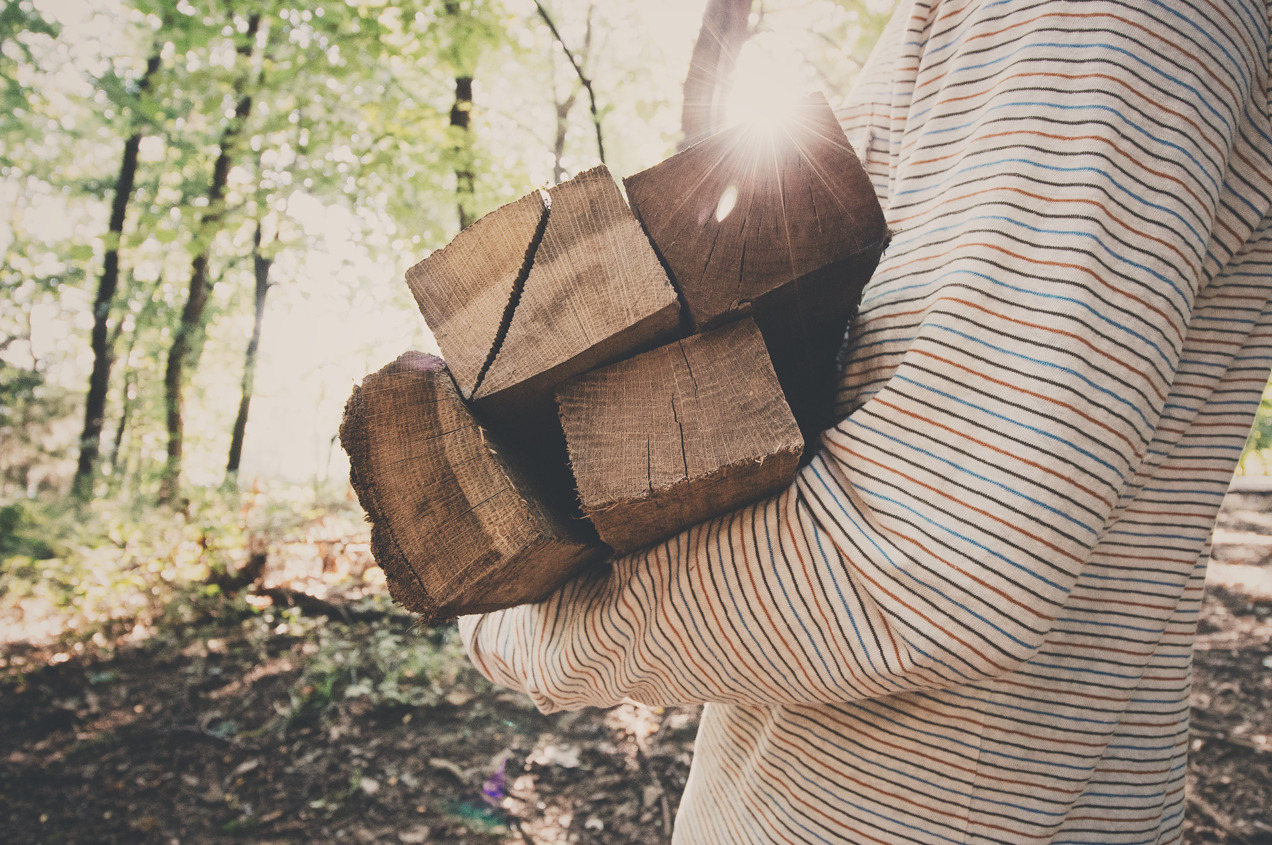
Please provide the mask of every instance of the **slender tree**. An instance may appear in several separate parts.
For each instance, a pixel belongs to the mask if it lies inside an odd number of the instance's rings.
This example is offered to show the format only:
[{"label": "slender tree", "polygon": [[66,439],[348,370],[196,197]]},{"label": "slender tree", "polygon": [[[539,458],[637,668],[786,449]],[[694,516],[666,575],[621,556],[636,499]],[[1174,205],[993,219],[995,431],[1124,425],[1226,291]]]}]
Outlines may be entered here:
[{"label": "slender tree", "polygon": [[273,260],[262,248],[262,221],[258,218],[254,228],[252,257],[253,261],[255,313],[252,332],[244,354],[244,364],[239,405],[233,427],[226,469],[225,486],[230,487],[236,484],[240,465],[251,401],[254,393],[255,373],[268,292],[272,286],[269,278]]},{"label": "slender tree", "polygon": [[470,47],[471,29],[470,24],[471,12],[465,9],[458,0],[446,0],[443,6],[452,34],[451,61],[455,68],[454,85],[454,100],[449,116],[456,183],[456,199],[459,228],[466,228],[476,217],[473,210],[476,179],[473,151],[473,132],[471,124],[473,105],[473,79],[476,63],[476,56]]},{"label": "slender tree", "polygon": [[[111,371],[114,361],[114,347],[108,325],[120,279],[120,252],[125,221],[136,177],[143,132],[138,128],[125,141],[120,168],[115,183],[111,214],[108,225],[107,246],[95,297],[91,335],[93,362],[86,398],[84,423],[79,442],[80,449],[73,486],[76,495],[82,498],[90,497],[99,454]],[[138,96],[145,96],[161,62],[160,47],[148,59],[145,71],[138,85]]]},{"label": "slender tree", "polygon": [[455,79],[455,101],[450,114],[450,125],[456,137],[455,169],[459,228],[466,228],[475,218],[471,209],[475,187],[475,175],[472,152],[472,142],[471,115],[473,107],[472,88],[474,78],[470,75],[457,75]]},{"label": "slender tree", "polygon": [[[553,86],[553,93],[556,117],[556,128],[553,146],[553,177],[556,184],[563,182],[567,176],[563,163],[569,123],[568,119],[576,101],[582,84],[576,80],[569,86],[568,94],[563,98],[557,94],[554,73]],[[582,61],[586,62],[591,51],[595,5],[589,4],[587,13],[585,33],[583,46],[580,52]]]},{"label": "slender tree", "polygon": [[724,102],[740,51],[750,34],[749,19],[753,0],[708,0],[698,37],[691,55],[690,66],[683,88],[684,96],[682,111],[682,140],[678,148],[684,149],[720,128],[724,120]]},{"label": "slender tree", "polygon": [[222,133],[206,197],[207,203],[199,222],[199,243],[192,261],[186,300],[168,354],[164,377],[164,385],[167,431],[167,458],[159,495],[160,502],[171,505],[176,503],[181,477],[184,439],[183,394],[187,366],[204,327],[205,312],[211,289],[208,268],[212,241],[224,218],[224,200],[235,146],[252,109],[250,60],[261,21],[260,13],[253,13],[248,19],[246,31],[237,50],[246,67],[236,76],[235,89],[237,102],[234,114]]}]

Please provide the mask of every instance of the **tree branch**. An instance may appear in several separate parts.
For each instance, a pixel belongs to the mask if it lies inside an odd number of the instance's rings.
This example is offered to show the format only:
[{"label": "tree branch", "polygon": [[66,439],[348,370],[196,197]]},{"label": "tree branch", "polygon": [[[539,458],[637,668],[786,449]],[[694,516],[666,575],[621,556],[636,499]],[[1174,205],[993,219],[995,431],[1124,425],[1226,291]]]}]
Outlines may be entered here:
[{"label": "tree branch", "polygon": [[583,86],[588,91],[591,113],[595,129],[599,158],[601,163],[605,165],[605,158],[602,134],[602,127],[595,94],[591,79],[584,73],[581,63],[562,38],[556,25],[551,16],[539,0],[533,0],[539,15],[543,20],[562,49]]}]

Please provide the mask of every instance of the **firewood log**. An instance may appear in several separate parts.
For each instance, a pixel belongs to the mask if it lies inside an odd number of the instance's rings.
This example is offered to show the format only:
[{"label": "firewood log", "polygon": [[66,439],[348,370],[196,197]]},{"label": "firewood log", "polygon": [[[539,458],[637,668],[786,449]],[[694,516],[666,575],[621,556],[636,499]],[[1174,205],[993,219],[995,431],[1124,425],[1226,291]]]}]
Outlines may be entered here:
[{"label": "firewood log", "polygon": [[837,354],[863,288],[887,243],[888,232],[874,189],[824,98],[819,95],[797,104],[785,121],[766,126],[743,123],[719,133],[624,181],[630,203],[684,300],[693,328],[700,331],[749,313],[764,335],[777,375],[810,447],[814,447],[819,433],[834,422],[831,416]]},{"label": "firewood log", "polygon": [[552,392],[561,381],[600,365],[671,340],[680,332],[679,305],[675,292],[608,170],[602,166],[585,172],[567,182],[502,207],[461,232],[451,243],[408,270],[408,283],[464,395],[497,427],[522,428],[532,413],[553,415]]},{"label": "firewood log", "polygon": [[349,397],[340,431],[341,442],[350,459],[351,481],[372,525],[372,553],[385,573],[392,598],[430,624],[455,615],[496,609],[537,600],[559,585],[575,569],[598,556],[602,548],[581,524],[556,511],[512,455],[475,420],[440,358],[410,351],[364,380]]},{"label": "firewood log", "polygon": [[751,319],[743,319],[576,377],[557,388],[557,398],[582,507],[603,540],[620,552],[635,549],[788,485],[795,476],[804,440],[784,399],[760,333]]}]

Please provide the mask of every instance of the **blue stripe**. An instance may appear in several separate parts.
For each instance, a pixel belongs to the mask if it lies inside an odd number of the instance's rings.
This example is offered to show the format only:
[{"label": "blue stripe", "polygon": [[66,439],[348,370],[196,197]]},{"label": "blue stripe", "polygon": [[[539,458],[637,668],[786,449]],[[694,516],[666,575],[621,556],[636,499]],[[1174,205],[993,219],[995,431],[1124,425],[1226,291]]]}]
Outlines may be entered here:
[{"label": "blue stripe", "polygon": [[968,333],[929,319],[924,323],[924,327],[944,331],[1003,355],[1020,359],[1041,367],[1054,369],[1077,378],[1089,387],[1105,394],[1137,415],[1150,430],[1154,427],[1140,407],[1112,390],[1099,384],[1078,370],[1044,359],[1040,359],[1001,347]]},{"label": "blue stripe", "polygon": [[[1162,364],[1174,371],[1175,363],[1157,343],[1136,331],[1125,322],[1112,319],[1102,310],[1081,299],[1048,292],[1037,288],[1031,289],[1013,285],[984,273],[962,268],[944,269],[935,279],[908,285],[900,285],[886,281],[874,282],[867,287],[860,306],[863,311],[879,300],[899,293],[921,288],[937,288],[945,285],[949,277],[968,275],[1003,289],[1033,297],[1058,301],[1079,307],[1111,329],[1129,336],[1153,349],[1157,354]],[[858,344],[863,349],[883,343],[899,344],[904,341],[892,341]],[[876,278],[886,279],[886,274]],[[890,252],[890,256],[895,256],[896,252]]]},{"label": "blue stripe", "polygon": [[[1001,560],[1009,566],[1022,572],[1062,592],[1066,592],[1063,587],[1032,569],[1017,563],[981,543],[959,533],[939,522],[927,517],[902,502],[857,484],[856,488],[867,496],[891,503],[905,510],[918,518],[968,544],[972,545]],[[939,590],[935,585],[921,580],[906,567],[899,566],[870,538],[872,542],[892,567],[912,581],[947,602],[963,610],[1001,634],[1024,648],[1032,649],[1035,645],[1016,637],[965,605]]]},{"label": "blue stripe", "polygon": [[[877,428],[867,424],[861,419],[861,415],[854,415],[851,419],[853,423],[869,431],[906,449],[917,452],[974,478],[983,481],[1067,520],[1092,535],[1096,535],[1098,532],[1080,520],[1059,509],[1049,505],[1036,498],[1027,495],[1020,490],[974,471],[965,464],[956,462],[943,457],[931,451],[915,445],[915,440],[907,441],[885,433]],[[988,461],[983,462],[988,465]]]},{"label": "blue stripe", "polygon": [[[861,652],[874,675],[871,679],[883,686],[900,690],[901,686],[891,677],[892,671],[885,665],[883,670],[876,666],[872,656],[872,651],[865,642],[857,623],[856,614],[850,613],[845,614],[856,636]],[[835,572],[838,567],[830,565],[830,559],[823,546],[820,531],[814,529],[813,536],[823,560],[827,565],[824,569],[834,586],[842,607],[846,610],[851,609]],[[847,563],[841,559],[837,562],[842,566]],[[868,624],[868,619],[863,618],[863,623]]]},{"label": "blue stripe", "polygon": [[[886,560],[896,569],[900,569],[891,559],[876,540],[873,531],[864,530],[850,512],[845,508],[840,496],[836,495],[834,490],[822,476],[815,464],[810,464],[808,468],[829,495],[829,499],[837,505],[842,513],[862,537]],[[947,663],[936,658],[919,647],[916,643],[906,640],[906,647],[925,658],[934,662],[957,675],[965,681],[972,682],[975,678],[970,676]]]},{"label": "blue stripe", "polygon": [[[1106,461],[1068,440],[1039,428],[997,413],[936,388],[914,380],[900,374],[894,374],[894,379],[923,389],[949,400],[974,409],[989,416],[1038,435],[1056,441],[1114,472],[1120,479],[1122,472]],[[1114,486],[1103,479],[1093,476],[1110,487]],[[849,421],[854,419],[850,416]]]}]

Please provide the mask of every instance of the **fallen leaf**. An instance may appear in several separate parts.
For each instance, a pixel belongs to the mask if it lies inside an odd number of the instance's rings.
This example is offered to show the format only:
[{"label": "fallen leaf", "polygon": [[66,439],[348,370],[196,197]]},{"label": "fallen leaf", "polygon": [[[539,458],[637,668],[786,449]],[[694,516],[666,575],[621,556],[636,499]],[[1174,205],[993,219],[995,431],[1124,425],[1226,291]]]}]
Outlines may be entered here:
[{"label": "fallen leaf", "polygon": [[449,691],[444,695],[444,699],[447,703],[457,707],[461,707],[467,704],[474,698],[474,694],[464,686],[457,686]]},{"label": "fallen leaf", "polygon": [[250,772],[259,767],[262,762],[260,758],[255,758],[244,762],[235,768],[233,775],[238,776]]}]

